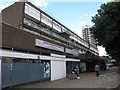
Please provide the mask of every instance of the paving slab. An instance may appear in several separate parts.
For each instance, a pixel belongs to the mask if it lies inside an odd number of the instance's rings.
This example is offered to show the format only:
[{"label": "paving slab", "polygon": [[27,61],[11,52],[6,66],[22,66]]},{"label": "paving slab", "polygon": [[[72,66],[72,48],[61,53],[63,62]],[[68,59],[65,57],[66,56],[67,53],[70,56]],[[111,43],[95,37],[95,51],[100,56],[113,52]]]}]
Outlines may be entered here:
[{"label": "paving slab", "polygon": [[118,76],[118,67],[113,67],[109,70],[111,71],[101,71],[100,73],[101,75],[105,75],[106,73],[110,73],[114,72],[116,73],[107,77],[110,79],[110,84],[109,81],[106,77],[96,77],[96,73],[94,72],[88,72],[82,73],[78,76],[80,76],[80,79],[75,79],[71,80],[68,78],[61,79],[53,81],[49,81],[39,82],[23,86],[19,87],[20,88],[113,88],[117,87],[118,83],[118,78],[117,80]]}]

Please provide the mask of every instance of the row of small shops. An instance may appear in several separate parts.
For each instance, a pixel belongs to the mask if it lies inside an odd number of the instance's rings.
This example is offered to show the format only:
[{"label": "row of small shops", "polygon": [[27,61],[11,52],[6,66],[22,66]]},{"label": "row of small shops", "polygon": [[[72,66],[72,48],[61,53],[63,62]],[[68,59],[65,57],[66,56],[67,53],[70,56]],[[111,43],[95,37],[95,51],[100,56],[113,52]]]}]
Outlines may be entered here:
[{"label": "row of small shops", "polygon": [[76,66],[80,61],[79,59],[66,58],[64,55],[52,54],[50,56],[44,55],[30,54],[19,52],[7,50],[0,50],[1,62],[1,70],[2,68],[1,74],[1,78],[2,88],[16,86],[14,85],[28,84],[32,82],[38,82],[45,81],[47,80],[52,81],[64,78],[66,78],[68,70],[65,68],[68,67],[68,62],[72,62],[72,65]]},{"label": "row of small shops", "polygon": [[[53,49],[55,46],[55,44],[51,44],[47,42],[49,41],[44,41],[44,43],[41,42],[37,43],[37,44],[37,47],[35,42],[36,40],[36,36],[21,30],[5,25],[3,28],[3,39],[2,43],[3,43],[2,49],[0,49],[1,64],[1,86],[2,88],[15,86],[16,85],[24,84],[28,84],[32,82],[40,82],[45,81],[47,80],[52,81],[68,77],[69,74],[71,74],[72,70],[74,67],[76,68],[78,73],[80,74],[81,73],[92,71],[94,71],[94,68],[95,64],[99,62],[100,66],[103,67],[104,65],[104,60],[100,58],[97,56],[92,55],[90,52],[86,52],[85,54],[80,54],[79,56],[75,56],[72,54],[67,53],[71,50],[67,50],[66,52],[63,52],[64,50],[61,51],[61,47],[54,49]],[[38,46],[38,45],[42,45],[40,46]],[[28,37],[30,38],[25,38]],[[19,34],[19,38],[18,36]]]},{"label": "row of small shops", "polygon": [[40,82],[48,80],[51,81],[68,77],[69,74],[71,74],[74,67],[76,68],[78,73],[81,74],[81,73],[94,71],[94,65],[95,67],[96,63],[100,63],[99,64],[102,70],[105,64],[104,60],[96,56],[92,57],[92,59],[90,59],[86,62],[81,61],[78,59],[67,58],[64,56],[63,55],[51,54],[51,56],[39,55],[32,55],[18,52],[14,52],[3,50],[1,50],[0,53],[2,53],[2,59],[1,57],[2,63],[1,62],[2,68],[2,73],[1,71],[2,76],[1,79],[2,83],[2,87],[4,88],[7,87],[11,87],[17,85],[24,84],[28,84],[32,82]]},{"label": "row of small shops", "polygon": [[[66,27],[41,10],[31,3],[29,1],[28,3],[24,2],[18,3],[17,2],[3,10],[2,11],[2,18],[3,20],[1,24],[2,24],[2,44],[0,48],[0,75],[0,84],[2,88],[11,87],[16,85],[27,84],[33,82],[52,81],[68,77],[68,75],[72,73],[72,69],[75,67],[76,68],[78,73],[82,73],[92,71],[94,71],[94,68],[95,64],[99,62],[102,68],[104,65],[104,60],[94,55],[98,55],[97,48],[95,48],[91,49],[88,44],[87,42],[71,31]],[[87,52],[90,51],[92,52]]]}]

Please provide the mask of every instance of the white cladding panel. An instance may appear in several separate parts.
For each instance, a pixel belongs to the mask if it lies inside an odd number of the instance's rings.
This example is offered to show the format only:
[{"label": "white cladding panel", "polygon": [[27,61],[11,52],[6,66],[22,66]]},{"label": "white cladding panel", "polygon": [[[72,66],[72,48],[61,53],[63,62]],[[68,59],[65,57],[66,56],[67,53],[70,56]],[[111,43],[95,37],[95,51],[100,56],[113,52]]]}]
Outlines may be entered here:
[{"label": "white cladding panel", "polygon": [[41,16],[42,14],[41,22],[42,22],[46,24],[51,27],[52,27],[52,19],[51,19],[42,13]]},{"label": "white cladding panel", "polygon": [[59,24],[54,21],[53,22],[53,28],[58,31],[61,32],[61,26]]},{"label": "white cladding panel", "polygon": [[61,79],[66,77],[66,62],[64,61],[51,61],[51,81],[58,80],[56,79]]},{"label": "white cladding panel", "polygon": [[63,58],[67,58],[66,57],[65,55],[60,55],[51,53],[51,56]]},{"label": "white cladding panel", "polygon": [[38,20],[40,20],[40,12],[39,11],[28,4],[25,3],[25,13]]},{"label": "white cladding panel", "polygon": [[38,59],[38,55],[25,53],[18,52],[14,52],[5,50],[0,50],[0,54],[1,52],[0,56],[3,57],[9,57],[20,58],[33,59]]},{"label": "white cladding panel", "polygon": [[[0,48],[0,57],[7,57],[20,58],[32,59],[36,59],[49,60],[62,61],[71,61],[80,62],[80,60],[79,59],[75,59],[62,57],[57,57],[53,56],[55,57],[51,56],[40,55],[32,54],[24,53],[18,52],[14,52],[16,51],[12,52],[14,51],[2,50]],[[39,57],[39,58],[38,59],[38,57]]]}]

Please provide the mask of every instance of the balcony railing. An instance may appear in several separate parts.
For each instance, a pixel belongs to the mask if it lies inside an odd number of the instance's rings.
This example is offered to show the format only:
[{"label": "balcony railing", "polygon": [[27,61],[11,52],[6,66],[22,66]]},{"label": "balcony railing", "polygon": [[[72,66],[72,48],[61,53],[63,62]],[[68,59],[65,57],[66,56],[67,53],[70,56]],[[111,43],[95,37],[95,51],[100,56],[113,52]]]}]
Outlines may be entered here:
[{"label": "balcony railing", "polygon": [[39,25],[34,22],[31,21],[31,20],[24,18],[24,24],[28,24],[27,25],[35,28],[39,30],[40,30],[40,29]]},{"label": "balcony railing", "polygon": [[56,33],[53,32],[52,34],[53,36],[59,38],[57,39],[61,39],[61,36],[56,34]]},{"label": "balcony railing", "polygon": [[52,34],[47,28],[43,28],[42,26],[41,31],[42,31],[50,35],[52,35]]},{"label": "balcony railing", "polygon": [[[25,18],[24,19],[24,24],[26,24],[37,29],[46,33],[53,36],[66,42],[72,45],[74,45],[78,47],[84,47],[82,46],[88,47],[86,48],[90,47],[88,45],[88,43],[87,43],[83,40],[79,38],[74,40],[76,41],[83,45],[84,46],[77,45],[79,44],[77,44],[71,40],[69,38],[69,40],[59,35],[57,35],[57,34],[50,31],[49,30],[49,29],[43,27],[41,28],[40,29],[39,25],[34,22],[32,22],[32,21]],[[72,38],[73,40],[75,39],[73,38]]]}]

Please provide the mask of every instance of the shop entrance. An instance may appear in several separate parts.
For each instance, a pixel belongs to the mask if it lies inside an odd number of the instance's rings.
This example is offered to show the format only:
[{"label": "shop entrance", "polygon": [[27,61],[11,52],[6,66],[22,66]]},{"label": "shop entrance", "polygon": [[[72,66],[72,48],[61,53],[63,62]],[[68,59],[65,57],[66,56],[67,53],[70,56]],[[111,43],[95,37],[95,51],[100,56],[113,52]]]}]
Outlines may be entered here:
[{"label": "shop entrance", "polygon": [[80,72],[86,72],[87,71],[86,67],[86,63],[84,62],[80,62]]},{"label": "shop entrance", "polygon": [[41,63],[43,66],[44,67],[43,72],[43,76],[42,80],[50,80],[51,76],[50,77],[51,73],[50,70],[51,72],[50,68],[51,70],[50,65],[50,61],[44,60],[42,60]]},{"label": "shop entrance", "polygon": [[67,61],[66,64],[66,75],[68,78],[68,75],[72,73],[73,68],[76,68],[77,71],[80,75],[80,63],[79,62],[75,62]]}]

